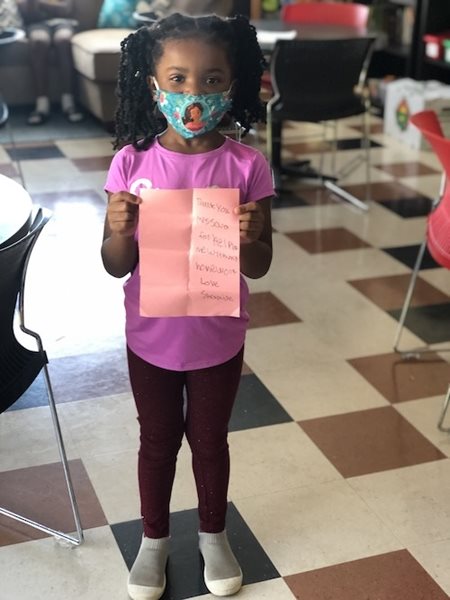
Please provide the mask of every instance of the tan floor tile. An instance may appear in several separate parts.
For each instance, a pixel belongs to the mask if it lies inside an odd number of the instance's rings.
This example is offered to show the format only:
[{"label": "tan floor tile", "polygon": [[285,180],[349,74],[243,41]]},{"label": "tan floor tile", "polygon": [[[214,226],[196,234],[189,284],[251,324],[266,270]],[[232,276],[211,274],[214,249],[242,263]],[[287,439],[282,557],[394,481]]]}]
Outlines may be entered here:
[{"label": "tan floor tile", "polygon": [[258,373],[259,378],[283,406],[294,420],[299,420],[344,413],[387,405],[387,401],[362,377],[343,360],[317,362],[305,359],[296,367],[289,369],[282,369],[275,371],[265,370]]},{"label": "tan floor tile", "polygon": [[[140,518],[140,506],[137,469],[138,457],[137,449],[123,452],[109,453],[92,455],[83,459],[85,466],[109,523],[117,523]],[[185,439],[178,455],[176,476],[171,501],[171,511],[175,511],[195,508],[198,503],[191,462],[191,451]]]},{"label": "tan floor tile", "polygon": [[[441,452],[450,458],[450,434],[440,431],[437,426],[444,404],[445,392],[438,396],[396,404],[396,410],[414,426],[419,431],[437,447]],[[444,427],[450,427],[450,411],[447,411],[447,415],[444,423]]]},{"label": "tan floor tile", "polygon": [[345,481],[339,481],[304,487],[277,493],[256,496],[236,501],[236,506],[280,573],[284,576],[388,551],[396,550],[402,547],[386,526],[351,489]]},{"label": "tan floor tile", "polygon": [[294,367],[301,363],[303,359],[322,361],[337,358],[336,353],[328,348],[325,344],[319,342],[313,332],[300,323],[250,330],[247,335],[246,343],[245,360],[256,374],[260,371]]},{"label": "tan floor tile", "polygon": [[[296,283],[300,284],[305,281],[305,277],[312,278],[313,267],[310,255],[282,234],[273,234],[274,250],[272,264],[268,273],[263,277],[259,279],[246,279],[251,293],[255,293],[275,290],[275,288],[290,283]],[[293,264],[295,264],[295,269],[291,269]]]},{"label": "tan floor tile", "polygon": [[421,278],[427,281],[434,286],[439,289],[445,294],[450,295],[450,273],[447,269],[439,268],[433,269],[427,269],[421,272]]},{"label": "tan floor tile", "polygon": [[32,160],[20,161],[25,180],[27,189],[30,194],[46,192],[51,192],[63,190],[81,190],[86,189],[86,183],[84,178],[75,167],[69,159],[60,158],[54,159]]},{"label": "tan floor tile", "polygon": [[112,141],[107,137],[103,138],[99,138],[63,140],[57,140],[55,145],[63,152],[67,158],[76,159],[82,159],[90,157],[104,157],[109,155],[111,160],[114,152],[112,146]]},{"label": "tan floor tile", "polygon": [[18,177],[19,173],[16,167],[13,163],[0,163],[0,174],[10,178],[14,178]]},{"label": "tan floor tile", "polygon": [[446,457],[391,406],[370,409],[298,422],[300,426],[344,477],[351,477],[443,459]]},{"label": "tan floor tile", "polygon": [[419,176],[405,177],[400,179],[401,183],[411,188],[412,189],[416,190],[420,193],[433,199],[438,197],[441,183],[441,171],[437,174],[433,175],[425,175]]},{"label": "tan floor tile", "polygon": [[448,539],[440,542],[410,546],[409,545],[408,550],[417,561],[421,565],[450,597],[450,572],[448,568],[448,558],[450,555],[450,540]]},{"label": "tan floor tile", "polygon": [[404,265],[380,250],[373,248],[364,248],[356,250],[349,250],[344,252],[319,254],[312,257],[311,263],[315,268],[315,272],[320,276],[327,276],[335,280],[346,280],[410,272],[410,270]]},{"label": "tan floor tile", "polygon": [[342,478],[337,471],[300,429],[300,436],[296,423],[281,424],[231,433],[229,439],[231,454],[231,467],[230,496],[233,501],[240,498],[286,490],[305,485],[310,485]]},{"label": "tan floor tile", "polygon": [[[381,352],[386,348],[392,345],[397,327],[397,321],[391,317],[346,283],[333,281],[325,277],[320,280],[316,280],[315,285],[305,287],[299,295],[297,286],[285,286],[276,291],[280,299],[304,321],[304,326],[314,332],[318,341],[341,357],[347,358]],[[409,331],[405,331],[405,344],[421,344],[420,339],[412,335]]]},{"label": "tan floor tile", "polygon": [[[293,600],[294,596],[282,578],[266,581],[244,586],[239,593],[239,599],[248,600]],[[218,597],[212,595],[212,593],[191,598],[189,600],[213,600]]]},{"label": "tan floor tile", "polygon": [[448,508],[448,500],[450,492],[450,460],[446,459],[427,463],[406,468],[358,477],[347,480],[349,484],[385,524],[404,546],[420,545],[449,539],[450,515]]},{"label": "tan floor tile", "polygon": [[[22,410],[11,410],[0,415],[0,472],[59,461],[59,455],[56,438],[48,405],[43,407],[30,408]],[[60,417],[62,433],[67,453],[69,459],[78,458],[69,428],[63,424]]]},{"label": "tan floor tile", "polygon": [[109,527],[102,527],[86,531],[86,540],[84,545],[74,548],[57,543],[52,539],[42,540],[0,548],[0,561],[2,565],[2,594],[5,599],[36,600],[41,597],[50,600],[104,600],[126,600],[126,580],[128,571]]},{"label": "tan floor tile", "polygon": [[140,507],[138,487],[137,464],[138,456],[136,450],[122,452],[111,452],[98,455],[85,456],[83,462],[109,524],[111,524],[140,518]]},{"label": "tan floor tile", "polygon": [[0,162],[1,164],[10,163],[11,161],[11,159],[5,148],[0,143]]},{"label": "tan floor tile", "polygon": [[397,600],[401,597],[410,600],[446,600],[447,596],[442,590],[405,549],[400,551],[374,556],[288,577],[286,581],[296,597],[305,600],[322,600],[327,597],[336,600],[361,600],[361,598],[379,598],[385,600]]},{"label": "tan floor tile", "polygon": [[137,451],[139,443],[139,432],[136,408],[131,393],[73,402],[60,405],[60,413],[63,424],[69,429],[75,446],[75,450],[81,458],[131,450]]}]

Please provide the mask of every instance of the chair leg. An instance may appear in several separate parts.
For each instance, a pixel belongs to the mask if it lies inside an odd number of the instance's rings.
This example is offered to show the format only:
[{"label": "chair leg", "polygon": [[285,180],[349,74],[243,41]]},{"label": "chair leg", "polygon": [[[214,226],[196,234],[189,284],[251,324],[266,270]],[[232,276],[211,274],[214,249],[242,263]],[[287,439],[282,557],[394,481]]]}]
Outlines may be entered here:
[{"label": "chair leg", "polygon": [[399,350],[399,345],[405,322],[407,313],[410,305],[416,282],[427,244],[426,238],[421,244],[415,263],[410,282],[402,309],[393,348],[395,352],[405,355],[405,357],[410,357],[416,355],[420,349],[415,349],[407,352]]},{"label": "chair leg", "polygon": [[339,186],[333,181],[325,180],[324,183],[325,187],[331,191],[338,196],[342,198],[358,208],[365,211],[369,211],[369,206]]},{"label": "chair leg", "polygon": [[364,135],[363,140],[365,150],[366,176],[366,201],[371,199],[371,183],[370,179],[371,163],[371,153],[370,130],[370,111],[366,110],[363,114],[362,118]]},{"label": "chair leg", "polygon": [[439,430],[444,431],[442,432],[450,433],[450,427],[444,427],[443,425],[446,415],[450,402],[450,385],[449,385],[446,396],[444,400],[444,402],[440,417],[438,421],[438,426]]},{"label": "chair leg", "polygon": [[[370,200],[370,118],[369,109],[362,114],[363,124],[362,146],[364,151],[364,155],[359,155],[354,158],[337,172],[337,180],[347,176],[364,161],[366,165],[366,200]],[[337,182],[329,181],[324,181],[324,186],[337,195],[363,211],[368,211],[369,208],[367,204],[340,187]],[[335,135],[335,143],[337,143],[337,129]]]},{"label": "chair leg", "polygon": [[10,518],[28,525],[29,526],[42,531],[57,538],[63,539],[75,545],[79,545],[83,543],[84,539],[79,513],[69,469],[67,457],[63,440],[58,416],[47,365],[44,365],[43,370],[47,389],[48,401],[59,452],[63,468],[66,484],[77,533],[77,537],[65,533],[51,528],[1,507],[0,513]]}]

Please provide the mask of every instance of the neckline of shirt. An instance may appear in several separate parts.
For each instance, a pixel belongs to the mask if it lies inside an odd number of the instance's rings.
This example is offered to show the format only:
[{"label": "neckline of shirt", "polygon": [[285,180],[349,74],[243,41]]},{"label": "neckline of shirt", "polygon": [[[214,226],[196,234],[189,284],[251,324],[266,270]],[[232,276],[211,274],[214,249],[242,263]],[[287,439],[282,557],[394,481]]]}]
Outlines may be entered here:
[{"label": "neckline of shirt", "polygon": [[216,148],[212,150],[207,151],[198,153],[186,153],[170,150],[162,146],[157,136],[155,139],[155,147],[158,152],[183,160],[190,159],[197,157],[201,158],[213,156],[217,154],[221,154],[230,143],[231,141],[229,137],[225,137],[223,144]]}]

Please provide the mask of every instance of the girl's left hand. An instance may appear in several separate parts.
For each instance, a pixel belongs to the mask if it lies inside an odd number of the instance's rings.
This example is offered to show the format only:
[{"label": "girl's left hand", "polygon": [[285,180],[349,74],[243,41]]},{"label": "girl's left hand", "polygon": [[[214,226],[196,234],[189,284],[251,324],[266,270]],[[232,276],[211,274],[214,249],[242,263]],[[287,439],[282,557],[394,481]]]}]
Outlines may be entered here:
[{"label": "girl's left hand", "polygon": [[250,202],[248,203],[242,204],[234,209],[235,214],[239,215],[241,243],[250,243],[259,239],[264,228],[264,214],[262,208],[259,204],[259,202]]}]

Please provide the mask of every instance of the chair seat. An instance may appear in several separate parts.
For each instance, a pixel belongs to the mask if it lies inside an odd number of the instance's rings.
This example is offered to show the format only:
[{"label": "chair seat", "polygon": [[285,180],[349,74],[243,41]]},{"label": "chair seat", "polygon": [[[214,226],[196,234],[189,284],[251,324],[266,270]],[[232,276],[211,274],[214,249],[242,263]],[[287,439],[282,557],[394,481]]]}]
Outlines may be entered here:
[{"label": "chair seat", "polygon": [[27,349],[21,345],[15,340],[10,340],[6,345],[3,339],[0,348],[0,413],[8,408],[27,390],[38,375],[47,361],[45,354]]},{"label": "chair seat", "polygon": [[450,269],[450,214],[448,214],[450,204],[443,199],[434,211],[428,216],[427,242],[428,250],[438,264],[447,269]]},{"label": "chair seat", "polygon": [[272,120],[297,120],[300,113],[302,121],[315,123],[330,120],[336,120],[352,116],[357,116],[363,114],[366,110],[360,99],[356,97],[355,100],[346,98],[343,102],[335,101],[332,106],[328,101],[323,104],[315,98],[313,102],[309,102],[305,97],[305,105],[298,103],[292,106],[287,103],[282,103],[273,105],[272,110]]}]

